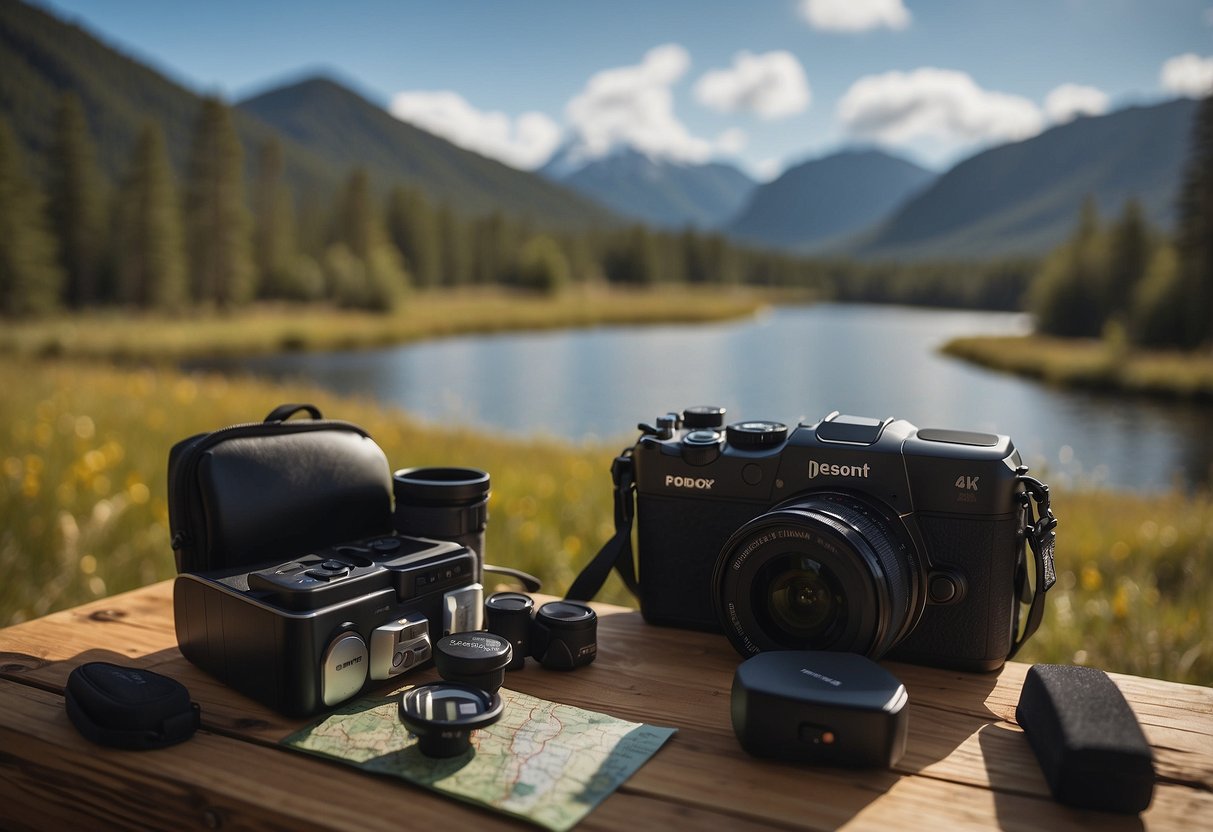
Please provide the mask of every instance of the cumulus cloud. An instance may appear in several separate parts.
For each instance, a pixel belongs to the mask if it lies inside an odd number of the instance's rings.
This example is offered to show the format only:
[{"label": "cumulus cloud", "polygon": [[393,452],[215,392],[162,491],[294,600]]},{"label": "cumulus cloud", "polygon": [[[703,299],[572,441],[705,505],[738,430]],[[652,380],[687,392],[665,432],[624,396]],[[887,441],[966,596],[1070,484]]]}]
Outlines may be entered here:
[{"label": "cumulus cloud", "polygon": [[1186,53],[1167,60],[1160,71],[1160,83],[1166,91],[1190,97],[1202,97],[1213,93],[1213,57],[1202,57],[1192,53]]},{"label": "cumulus cloud", "polygon": [[1044,116],[1035,103],[1023,97],[982,89],[968,74],[959,71],[925,67],[909,72],[893,71],[861,78],[852,85],[840,100],[837,111],[844,128],[853,136],[891,145],[917,145],[931,156],[942,156],[976,144],[1024,139],[1038,133],[1044,125]]},{"label": "cumulus cloud", "polygon": [[748,142],[748,135],[740,128],[733,127],[725,130],[716,138],[713,144],[716,151],[729,155],[735,155],[741,152]]},{"label": "cumulus cloud", "polygon": [[897,30],[907,28],[912,17],[901,0],[801,0],[800,13],[814,29],[833,32],[856,33],[884,27]]},{"label": "cumulus cloud", "polygon": [[1107,112],[1109,100],[1108,95],[1095,87],[1067,83],[1056,88],[1047,95],[1044,104],[1044,111],[1050,122],[1057,124],[1068,122],[1080,115],[1100,115]]},{"label": "cumulus cloud", "polygon": [[619,145],[630,146],[652,157],[702,163],[712,154],[712,142],[691,135],[674,113],[671,86],[684,76],[690,65],[689,53],[679,44],[665,44],[648,51],[639,64],[602,70],[590,77],[582,91],[570,100],[566,108],[566,116],[574,137],[571,154],[574,158],[584,160],[602,157]]},{"label": "cumulus cloud", "polygon": [[526,112],[513,119],[501,111],[480,111],[453,91],[410,91],[396,94],[390,102],[389,111],[396,117],[442,137],[460,146],[519,168],[532,169],[546,161],[559,143],[562,131],[553,119],[540,112]]},{"label": "cumulus cloud", "polygon": [[743,51],[735,55],[731,68],[708,71],[698,80],[694,88],[694,95],[699,102],[721,113],[750,112],[768,120],[790,116],[803,111],[809,106],[811,95],[809,84],[801,64],[790,52],[779,50],[756,55]]}]

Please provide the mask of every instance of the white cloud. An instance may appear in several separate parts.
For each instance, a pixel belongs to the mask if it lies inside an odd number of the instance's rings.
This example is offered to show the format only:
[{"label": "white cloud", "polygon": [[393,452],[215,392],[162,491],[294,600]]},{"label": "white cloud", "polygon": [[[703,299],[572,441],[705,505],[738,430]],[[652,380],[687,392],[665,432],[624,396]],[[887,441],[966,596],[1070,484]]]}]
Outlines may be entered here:
[{"label": "white cloud", "polygon": [[1050,122],[1057,124],[1068,122],[1080,115],[1100,115],[1107,112],[1109,100],[1108,95],[1095,87],[1067,83],[1057,87],[1048,94],[1044,103],[1044,110]]},{"label": "white cloud", "polygon": [[1190,97],[1202,97],[1213,93],[1213,57],[1201,57],[1193,53],[1186,53],[1167,60],[1160,71],[1160,83],[1166,91]]},{"label": "white cloud", "polygon": [[813,28],[825,31],[850,33],[866,31],[883,27],[898,30],[906,28],[910,24],[911,16],[901,0],[801,0],[800,12]]},{"label": "white cloud", "polygon": [[690,65],[690,56],[684,48],[676,44],[666,44],[648,51],[639,64],[603,70],[591,76],[583,89],[566,105],[566,116],[573,134],[573,145],[570,155],[573,159],[586,160],[604,156],[617,146],[626,145],[655,158],[664,158],[688,162],[703,162],[712,154],[712,142],[691,135],[674,114],[671,86],[683,77]]},{"label": "white cloud", "polygon": [[389,112],[397,118],[414,124],[460,146],[519,168],[532,169],[546,161],[559,143],[562,131],[553,119],[540,112],[526,112],[513,119],[503,112],[479,110],[453,91],[409,91],[396,94],[390,102]]},{"label": "white cloud", "polygon": [[748,142],[748,137],[745,131],[736,127],[726,129],[718,136],[713,143],[715,150],[723,154],[732,155],[740,154]]},{"label": "white cloud", "polygon": [[734,56],[732,68],[709,71],[700,78],[694,88],[695,97],[702,104],[722,113],[751,112],[765,119],[776,119],[800,113],[809,106],[811,95],[809,84],[801,64],[790,52],[779,50],[757,55],[743,51]]},{"label": "white cloud", "polygon": [[978,144],[1025,139],[1038,133],[1044,125],[1044,116],[1036,104],[1023,97],[982,89],[965,72],[926,67],[909,72],[893,71],[861,78],[852,85],[840,100],[837,111],[844,128],[854,137],[869,139],[890,145],[912,146],[929,157],[942,158]]}]

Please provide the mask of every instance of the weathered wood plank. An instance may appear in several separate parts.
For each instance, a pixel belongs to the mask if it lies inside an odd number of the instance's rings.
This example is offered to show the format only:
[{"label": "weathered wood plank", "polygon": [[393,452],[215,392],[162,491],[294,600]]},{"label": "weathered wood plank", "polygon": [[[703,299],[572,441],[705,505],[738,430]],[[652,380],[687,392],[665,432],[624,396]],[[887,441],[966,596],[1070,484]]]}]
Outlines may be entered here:
[{"label": "weathered wood plank", "polygon": [[[362,829],[401,825],[400,795],[404,793],[410,825],[421,819],[495,826],[500,819],[403,786],[272,747],[305,721],[287,719],[229,690],[185,661],[176,648],[171,615],[171,584],[167,582],[0,631],[0,694],[1,826],[46,826],[48,820],[90,817],[117,825],[183,826],[224,821],[259,828],[346,827],[323,784],[332,781],[342,795],[357,794]],[[895,771],[848,771],[763,762],[744,755],[732,735],[728,695],[738,658],[722,636],[650,627],[631,611],[600,605],[599,656],[593,665],[570,674],[544,670],[534,663],[506,677],[509,688],[630,719],[680,728],[674,739],[586,821],[586,828],[705,828],[711,826],[805,828],[938,826],[942,827],[1073,828],[1137,826],[1138,820],[1067,810],[1052,803],[1034,758],[1012,717],[1027,666],[1011,663],[998,674],[966,674],[901,664],[888,665],[906,684],[911,696],[909,751]],[[94,749],[74,733],[63,714],[60,692],[72,667],[94,659],[143,665],[183,681],[202,706],[207,733],[166,752],[135,754]],[[1191,828],[1192,818],[1213,816],[1213,690],[1114,674],[1153,744],[1160,780],[1151,809],[1141,818],[1149,828]],[[301,811],[267,816],[260,803],[290,800],[296,771],[304,771],[308,794]],[[163,811],[143,820],[126,802],[146,797]],[[409,683],[436,678],[432,669],[408,678]],[[392,810],[363,809],[379,801]],[[206,814],[207,807],[219,807],[223,815]],[[252,782],[238,771],[257,771]],[[68,777],[74,766],[83,784]],[[69,787],[84,790],[69,800]]]}]

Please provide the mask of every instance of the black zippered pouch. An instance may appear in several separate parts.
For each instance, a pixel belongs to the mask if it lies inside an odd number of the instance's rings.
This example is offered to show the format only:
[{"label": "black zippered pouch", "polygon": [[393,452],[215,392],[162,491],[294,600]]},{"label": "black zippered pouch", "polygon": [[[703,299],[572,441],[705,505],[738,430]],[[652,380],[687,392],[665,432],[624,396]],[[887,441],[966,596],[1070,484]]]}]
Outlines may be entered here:
[{"label": "black zippered pouch", "polygon": [[[241,424],[184,439],[170,450],[168,469],[168,493],[170,532],[178,572],[196,572],[285,560],[325,546],[391,533],[392,479],[386,456],[365,430],[348,422],[324,419],[317,408],[309,404],[284,404],[271,411],[263,422]],[[298,412],[306,412],[310,418],[290,420]]]}]

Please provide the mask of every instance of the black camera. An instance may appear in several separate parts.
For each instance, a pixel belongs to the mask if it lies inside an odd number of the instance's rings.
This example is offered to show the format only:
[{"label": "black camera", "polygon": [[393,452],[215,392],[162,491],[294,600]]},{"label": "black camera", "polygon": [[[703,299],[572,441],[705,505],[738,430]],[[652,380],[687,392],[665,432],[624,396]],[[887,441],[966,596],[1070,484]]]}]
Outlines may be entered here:
[{"label": "black camera", "polygon": [[[644,619],[655,624],[723,631],[742,656],[776,649],[843,650],[904,661],[974,670],[999,668],[1039,623],[1045,590],[1052,584],[1053,520],[1046,486],[1027,476],[1019,454],[1007,436],[953,430],[919,429],[905,420],[864,418],[833,413],[818,423],[788,427],[773,421],[741,421],[725,426],[722,408],[699,407],[661,417],[656,427],[641,425],[641,439],[620,458],[634,478],[636,497],[638,592]],[[1036,556],[1034,595],[1025,537]],[[1021,601],[1032,604],[1025,626],[1020,626]],[[622,499],[617,486],[617,523]]]},{"label": "black camera", "polygon": [[317,550],[284,563],[179,575],[173,589],[178,644],[185,658],[241,692],[288,715],[306,715],[336,705],[360,692],[367,680],[385,680],[422,665],[432,657],[432,644],[447,633],[482,629],[484,592],[477,581],[477,554],[456,543],[421,539],[392,534]]}]

